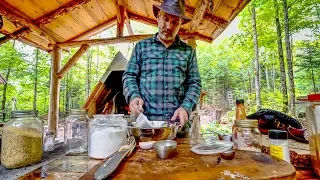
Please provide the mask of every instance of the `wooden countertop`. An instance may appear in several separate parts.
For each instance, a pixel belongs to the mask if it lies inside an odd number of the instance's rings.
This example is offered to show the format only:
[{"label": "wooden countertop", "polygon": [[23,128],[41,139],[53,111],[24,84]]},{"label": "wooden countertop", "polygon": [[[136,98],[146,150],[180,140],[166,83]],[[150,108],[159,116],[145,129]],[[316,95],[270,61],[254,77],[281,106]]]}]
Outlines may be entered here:
[{"label": "wooden countertop", "polygon": [[[233,178],[248,179],[268,179],[273,178],[290,179],[294,179],[296,172],[294,167],[290,164],[263,153],[257,153],[245,151],[236,151],[236,157],[232,160],[225,160],[220,158],[219,155],[198,155],[190,151],[192,146],[198,142],[187,139],[175,139],[178,143],[176,156],[170,159],[163,160],[158,158],[154,149],[150,150],[142,150],[138,146],[131,156],[125,159],[114,173],[109,177],[113,179],[200,179],[229,179]],[[54,161],[20,177],[20,179],[38,179],[42,178],[49,179],[81,179],[86,180],[93,179],[93,175],[96,170],[103,162],[98,160],[93,160],[86,156],[64,156],[64,157]]]}]

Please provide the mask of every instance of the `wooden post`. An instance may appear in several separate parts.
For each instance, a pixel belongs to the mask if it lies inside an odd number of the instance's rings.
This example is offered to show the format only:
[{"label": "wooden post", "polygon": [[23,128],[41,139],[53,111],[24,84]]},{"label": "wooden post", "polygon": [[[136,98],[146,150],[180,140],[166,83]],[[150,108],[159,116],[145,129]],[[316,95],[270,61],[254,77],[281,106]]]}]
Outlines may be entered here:
[{"label": "wooden post", "polygon": [[[200,134],[200,117],[199,113],[200,109],[199,100],[196,108],[197,109],[193,112],[194,114],[193,121],[191,126],[192,132],[192,138],[195,139],[199,139],[201,135]],[[187,43],[193,47],[195,50],[196,48],[196,40],[194,37],[192,38],[187,39]]]},{"label": "wooden post", "polygon": [[56,77],[60,79],[70,70],[68,69],[71,69],[85,52],[90,48],[90,46],[86,44],[85,44],[83,45],[82,45],[80,49],[76,52],[64,66],[57,72]]},{"label": "wooden post", "polygon": [[124,22],[124,9],[125,9],[123,5],[122,0],[116,0],[115,2],[117,14],[117,37],[119,37],[123,36]]},{"label": "wooden post", "polygon": [[57,129],[59,117],[59,105],[60,81],[61,80],[56,77],[56,74],[60,68],[61,64],[61,49],[59,46],[55,46],[54,45],[52,54],[51,73],[50,93],[50,100],[48,116],[48,132],[54,132],[55,136],[56,138],[57,136]]}]

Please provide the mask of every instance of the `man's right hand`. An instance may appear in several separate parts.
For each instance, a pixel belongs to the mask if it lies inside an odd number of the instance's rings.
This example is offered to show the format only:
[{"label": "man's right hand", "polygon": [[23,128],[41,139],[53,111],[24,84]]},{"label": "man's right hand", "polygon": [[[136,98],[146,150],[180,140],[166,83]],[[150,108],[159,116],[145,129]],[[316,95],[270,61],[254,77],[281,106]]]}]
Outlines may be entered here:
[{"label": "man's right hand", "polygon": [[142,108],[144,104],[144,102],[142,98],[138,97],[137,97],[133,99],[132,99],[130,103],[130,109],[131,113],[135,113],[133,114],[138,115],[143,112],[143,108]]}]

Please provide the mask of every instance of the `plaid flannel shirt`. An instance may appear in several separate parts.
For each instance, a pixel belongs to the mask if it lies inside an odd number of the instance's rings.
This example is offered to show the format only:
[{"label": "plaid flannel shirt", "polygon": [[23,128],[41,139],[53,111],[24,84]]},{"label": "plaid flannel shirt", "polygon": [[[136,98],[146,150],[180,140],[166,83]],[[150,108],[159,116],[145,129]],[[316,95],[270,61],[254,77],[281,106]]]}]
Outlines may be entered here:
[{"label": "plaid flannel shirt", "polygon": [[176,38],[173,44],[167,48],[157,39],[157,33],[154,36],[137,43],[134,49],[126,70],[123,75],[123,92],[128,104],[133,98],[140,97],[144,100],[144,113],[148,118],[150,120],[170,120],[174,112],[177,108],[182,107],[188,111],[189,119],[192,110],[198,102],[201,89],[201,82],[197,62],[195,50],[189,45],[181,41],[178,36]]}]

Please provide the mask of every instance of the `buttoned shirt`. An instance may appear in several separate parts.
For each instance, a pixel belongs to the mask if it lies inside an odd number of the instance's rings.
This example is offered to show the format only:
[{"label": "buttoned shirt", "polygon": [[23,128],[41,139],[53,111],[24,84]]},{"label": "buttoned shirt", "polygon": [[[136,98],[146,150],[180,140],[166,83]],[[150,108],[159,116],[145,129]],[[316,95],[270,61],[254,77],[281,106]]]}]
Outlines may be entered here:
[{"label": "buttoned shirt", "polygon": [[173,44],[166,48],[158,39],[157,34],[147,39],[141,41],[137,43],[133,51],[126,70],[123,75],[123,92],[128,104],[133,99],[140,96],[144,101],[144,113],[148,118],[150,120],[169,120],[173,115],[175,110],[182,107],[188,111],[189,118],[192,110],[198,102],[201,89],[201,82],[197,62],[195,50],[189,45],[184,43],[177,35]]}]

